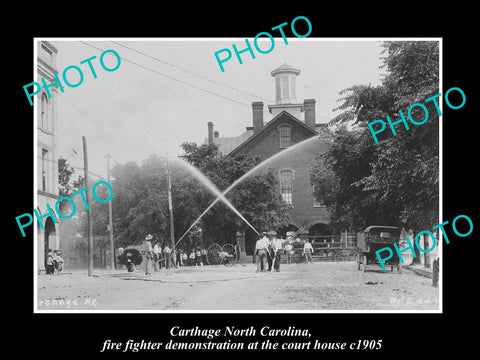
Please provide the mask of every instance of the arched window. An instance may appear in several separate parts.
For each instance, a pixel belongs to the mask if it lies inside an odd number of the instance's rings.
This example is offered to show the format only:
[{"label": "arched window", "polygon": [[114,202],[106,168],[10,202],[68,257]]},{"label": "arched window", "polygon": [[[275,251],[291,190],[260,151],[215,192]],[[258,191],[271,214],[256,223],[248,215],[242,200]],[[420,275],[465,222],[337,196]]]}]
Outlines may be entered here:
[{"label": "arched window", "polygon": [[292,204],[293,202],[293,171],[289,170],[284,170],[280,172],[280,190],[283,200],[288,204]]},{"label": "arched window", "polygon": [[48,130],[48,99],[46,94],[44,93],[43,92],[41,99],[41,110],[40,127],[43,129]]},{"label": "arched window", "polygon": [[290,126],[283,125],[285,126],[279,126],[279,147],[282,148],[286,148],[290,146],[291,144],[291,130]]}]

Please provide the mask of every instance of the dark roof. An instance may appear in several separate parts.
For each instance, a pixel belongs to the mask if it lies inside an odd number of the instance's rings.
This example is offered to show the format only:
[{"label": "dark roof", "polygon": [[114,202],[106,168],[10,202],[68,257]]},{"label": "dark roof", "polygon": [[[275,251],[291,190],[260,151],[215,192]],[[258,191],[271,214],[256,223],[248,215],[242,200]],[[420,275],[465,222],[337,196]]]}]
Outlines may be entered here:
[{"label": "dark roof", "polygon": [[[248,129],[236,137],[214,137],[213,140],[214,144],[218,146],[218,151],[224,155],[226,155],[237,147],[247,139],[253,135],[253,130]],[[203,143],[208,144],[208,138],[207,137]]]},{"label": "dark roof", "polygon": [[313,135],[318,133],[289,113],[284,110],[278,114],[270,121],[265,125],[255,134],[246,139],[245,141],[228,153],[223,154],[226,155],[232,155],[240,150],[252,142],[256,138],[262,134],[270,129],[274,124],[278,122],[281,117],[287,116],[294,122],[305,129]]}]

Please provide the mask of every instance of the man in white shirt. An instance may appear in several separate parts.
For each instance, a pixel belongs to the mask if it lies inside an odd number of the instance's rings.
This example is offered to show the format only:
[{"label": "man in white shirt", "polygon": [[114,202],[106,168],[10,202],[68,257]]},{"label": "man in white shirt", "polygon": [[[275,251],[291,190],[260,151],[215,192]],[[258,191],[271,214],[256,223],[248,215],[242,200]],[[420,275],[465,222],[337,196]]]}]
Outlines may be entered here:
[{"label": "man in white shirt", "polygon": [[273,242],[274,238],[275,240],[276,232],[271,230],[267,232],[268,238],[267,256],[268,268],[269,273],[272,269],[273,262],[275,254],[272,246]]},{"label": "man in white shirt", "polygon": [[256,272],[265,271],[266,269],[266,265],[267,249],[269,245],[269,241],[267,237],[267,233],[263,231],[262,236],[263,237],[256,241],[255,249],[256,261],[257,268]]},{"label": "man in white shirt", "polygon": [[273,256],[273,267],[278,273],[280,270],[280,266],[281,254],[283,250],[283,243],[281,238],[276,238],[274,235],[271,240],[271,245]]},{"label": "man in white shirt", "polygon": [[164,246],[164,250],[163,250],[166,263],[165,266],[166,269],[169,269],[171,265],[171,250],[168,244],[168,243]]},{"label": "man in white shirt", "polygon": [[309,240],[306,240],[303,250],[306,260],[307,264],[309,263],[313,264],[312,257],[312,255],[311,255],[314,251],[314,250]]},{"label": "man in white shirt", "polygon": [[293,253],[293,237],[290,235],[288,235],[286,239],[285,250],[286,256],[286,260],[287,264],[291,264],[291,260]]},{"label": "man in white shirt", "polygon": [[162,250],[159,242],[157,241],[154,246],[153,248],[153,252],[154,260],[153,258],[154,264],[154,271],[158,271],[160,267],[161,270],[161,265],[160,261]]}]

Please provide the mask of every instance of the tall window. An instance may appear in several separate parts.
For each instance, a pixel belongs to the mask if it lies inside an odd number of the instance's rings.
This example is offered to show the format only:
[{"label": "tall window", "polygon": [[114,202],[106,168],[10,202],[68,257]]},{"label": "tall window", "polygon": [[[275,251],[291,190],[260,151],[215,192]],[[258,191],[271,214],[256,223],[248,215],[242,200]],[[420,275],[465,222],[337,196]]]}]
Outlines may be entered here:
[{"label": "tall window", "polygon": [[42,157],[41,161],[42,161],[41,165],[42,171],[42,189],[43,191],[47,191],[47,174],[48,168],[47,170],[48,163],[47,165],[48,157],[48,150],[44,149],[42,149]]},{"label": "tall window", "polygon": [[48,130],[48,101],[47,96],[44,92],[41,98],[41,110],[40,127],[43,129]]},{"label": "tall window", "polygon": [[288,77],[282,77],[282,99],[284,99],[285,100],[290,98],[289,89],[289,81]]},{"label": "tall window", "polygon": [[286,203],[291,204],[293,203],[292,195],[293,191],[293,172],[290,170],[285,170],[280,172],[280,188],[281,194],[283,199]]},{"label": "tall window", "polygon": [[275,79],[276,91],[276,101],[279,102],[281,101],[281,78],[277,76]]},{"label": "tall window", "polygon": [[282,126],[280,127],[279,128],[279,135],[280,139],[279,140],[280,148],[286,148],[290,146],[291,144],[291,128],[288,126]]}]

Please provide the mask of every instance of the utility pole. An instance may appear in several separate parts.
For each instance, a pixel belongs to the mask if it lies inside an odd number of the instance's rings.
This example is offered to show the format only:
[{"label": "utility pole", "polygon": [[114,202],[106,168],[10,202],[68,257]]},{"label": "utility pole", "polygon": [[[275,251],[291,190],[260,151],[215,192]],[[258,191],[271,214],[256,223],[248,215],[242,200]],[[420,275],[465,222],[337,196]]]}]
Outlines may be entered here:
[{"label": "utility pole", "polygon": [[[92,226],[90,205],[91,203],[91,189],[87,189],[86,193],[87,205],[88,203],[87,210],[88,236],[88,276],[92,276],[93,272],[93,231]],[[84,170],[85,186],[88,187],[89,185],[88,156],[87,155],[87,141],[85,136],[82,136],[83,144],[84,166]]]},{"label": "utility pole", "polygon": [[[109,217],[109,223],[108,228],[110,239],[111,262],[111,266],[112,270],[116,270],[115,255],[115,249],[113,231],[113,224],[112,205],[112,201],[108,201]],[[107,180],[109,184],[110,182],[110,159],[112,158],[109,153],[106,155],[107,161]]]},{"label": "utility pole", "polygon": [[171,191],[171,182],[169,166],[168,155],[167,156],[167,177],[168,199],[169,212],[170,222],[170,234],[172,250],[172,262],[176,268],[176,258],[175,241],[174,234],[173,213],[173,209]]}]

